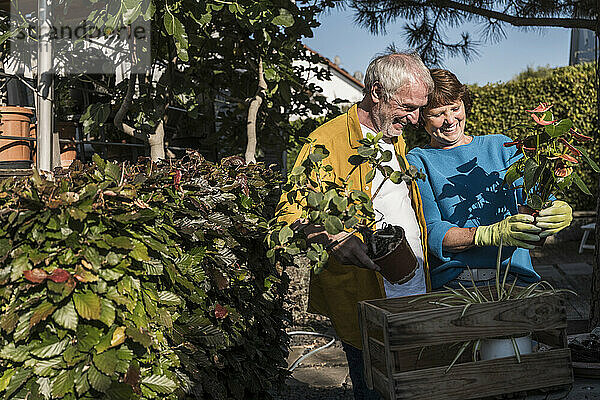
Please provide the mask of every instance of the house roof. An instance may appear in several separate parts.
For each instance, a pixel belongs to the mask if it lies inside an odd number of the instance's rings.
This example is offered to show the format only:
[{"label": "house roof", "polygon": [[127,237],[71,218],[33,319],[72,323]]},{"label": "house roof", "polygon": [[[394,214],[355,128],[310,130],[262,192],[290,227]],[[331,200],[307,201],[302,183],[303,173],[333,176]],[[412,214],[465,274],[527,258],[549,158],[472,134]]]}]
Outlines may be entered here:
[{"label": "house roof", "polygon": [[353,84],[357,86],[362,90],[364,88],[364,84],[358,80],[344,69],[334,63],[326,57],[315,51],[308,46],[304,45],[305,48],[313,54],[317,55],[323,59],[329,67],[335,70],[350,81]]}]

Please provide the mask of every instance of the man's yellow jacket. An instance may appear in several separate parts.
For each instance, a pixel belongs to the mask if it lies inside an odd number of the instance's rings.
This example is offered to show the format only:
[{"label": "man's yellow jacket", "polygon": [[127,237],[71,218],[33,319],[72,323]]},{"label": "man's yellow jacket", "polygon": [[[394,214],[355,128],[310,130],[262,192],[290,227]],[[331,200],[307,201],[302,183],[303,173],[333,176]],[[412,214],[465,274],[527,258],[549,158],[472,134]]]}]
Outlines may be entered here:
[{"label": "man's yellow jacket", "polygon": [[[360,301],[386,297],[382,278],[379,273],[351,265],[341,265],[335,257],[330,257],[327,268],[319,274],[314,274],[311,270],[308,311],[321,314],[329,317],[340,339],[360,349],[362,348],[358,319],[358,310],[357,303]],[[333,172],[337,178],[345,178],[353,167],[347,160],[361,144],[357,141],[363,138],[357,112],[357,105],[353,105],[346,114],[337,117],[321,126],[309,135],[309,139],[315,140],[315,144],[322,144],[330,151],[330,155],[324,161],[333,167]],[[413,180],[410,189],[412,204],[420,226],[423,251],[425,256],[424,265],[428,292],[430,289],[430,281],[427,260],[427,234],[420,195],[416,184]],[[362,190],[370,195],[371,186],[365,184],[367,174],[371,167],[363,164],[353,172],[349,180],[350,189]],[[279,219],[292,223],[300,217],[301,209],[295,204],[288,204],[285,192],[281,198],[283,209],[287,212]],[[394,144],[400,166],[408,166],[405,156],[406,145],[402,137],[398,137]],[[300,165],[308,156],[311,147],[307,144],[301,149],[295,164]]]}]

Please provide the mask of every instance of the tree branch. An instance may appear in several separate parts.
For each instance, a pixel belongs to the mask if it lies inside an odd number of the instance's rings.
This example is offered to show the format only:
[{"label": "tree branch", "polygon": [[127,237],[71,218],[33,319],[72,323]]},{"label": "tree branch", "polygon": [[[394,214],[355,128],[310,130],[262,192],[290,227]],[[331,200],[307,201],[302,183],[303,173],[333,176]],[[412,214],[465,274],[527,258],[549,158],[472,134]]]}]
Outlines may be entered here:
[{"label": "tree branch", "polygon": [[245,155],[246,164],[257,163],[255,158],[257,141],[256,134],[256,128],[258,111],[263,101],[267,88],[267,84],[264,77],[262,55],[258,60],[258,69],[257,73],[258,83],[258,88],[255,96],[251,101],[248,109],[247,126],[247,145]]},{"label": "tree branch", "polygon": [[495,11],[480,7],[449,0],[433,0],[432,3],[437,7],[447,7],[488,18],[495,19],[508,23],[514,26],[545,26],[550,27],[581,28],[595,31],[596,27],[596,21],[591,19],[573,18],[539,18],[519,17],[500,12]]},{"label": "tree branch", "polygon": [[125,123],[124,124],[123,120],[128,111],[131,106],[132,101],[135,88],[136,75],[132,73],[129,78],[126,95],[117,112],[113,120],[114,126],[126,134],[132,137],[136,138],[145,142],[148,142],[148,139],[146,135]]}]

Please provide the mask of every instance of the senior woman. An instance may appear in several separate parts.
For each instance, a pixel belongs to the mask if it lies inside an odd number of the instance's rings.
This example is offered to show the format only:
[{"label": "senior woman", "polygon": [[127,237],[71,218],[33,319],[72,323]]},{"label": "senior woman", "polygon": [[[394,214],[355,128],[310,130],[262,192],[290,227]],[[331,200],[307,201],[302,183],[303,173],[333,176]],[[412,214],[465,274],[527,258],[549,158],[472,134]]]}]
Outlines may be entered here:
[{"label": "senior woman", "polygon": [[569,224],[572,217],[571,209],[565,202],[555,201],[552,206],[543,210],[535,222],[532,216],[517,213],[517,205],[523,201],[519,181],[509,187],[502,183],[507,169],[519,156],[515,147],[504,147],[503,143],[511,141],[509,137],[499,134],[472,136],[465,132],[466,119],[471,105],[468,89],[450,71],[434,68],[431,72],[435,87],[422,113],[421,122],[430,137],[430,145],[411,150],[407,157],[409,163],[424,171],[427,177],[424,181],[418,181],[427,227],[429,249],[433,256],[430,261],[431,280],[433,290],[443,286],[458,287],[458,283],[465,285],[478,284],[490,284],[495,281],[497,249],[503,243],[502,261],[503,269],[510,263],[509,278],[511,283],[516,277],[522,285],[541,279],[533,268],[529,252],[534,246],[527,242],[551,235]]}]

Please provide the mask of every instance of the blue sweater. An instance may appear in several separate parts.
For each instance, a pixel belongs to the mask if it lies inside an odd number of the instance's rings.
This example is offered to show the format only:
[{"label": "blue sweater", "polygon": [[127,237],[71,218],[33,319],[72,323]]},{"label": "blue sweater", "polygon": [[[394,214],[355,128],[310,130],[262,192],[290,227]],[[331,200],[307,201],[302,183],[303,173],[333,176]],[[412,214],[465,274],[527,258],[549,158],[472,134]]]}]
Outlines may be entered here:
[{"label": "blue sweater", "polygon": [[[453,227],[474,227],[493,224],[517,213],[517,204],[522,201],[521,189],[514,189],[522,184],[522,179],[517,181],[510,187],[502,186],[503,179],[507,169],[518,157],[515,147],[506,148],[502,144],[513,140],[504,135],[495,134],[483,136],[474,136],[471,143],[450,149],[436,149],[428,146],[411,150],[407,156],[408,162],[426,173],[427,179],[417,181],[421,193],[428,234],[430,261],[432,288],[438,288],[455,278],[467,265],[471,268],[495,268],[498,248],[493,246],[471,248],[465,251],[453,253],[442,249],[442,241],[447,231]],[[528,249],[513,247],[503,247],[502,264],[504,270],[510,258],[510,271],[526,282],[539,281],[539,276],[533,269]]]}]

